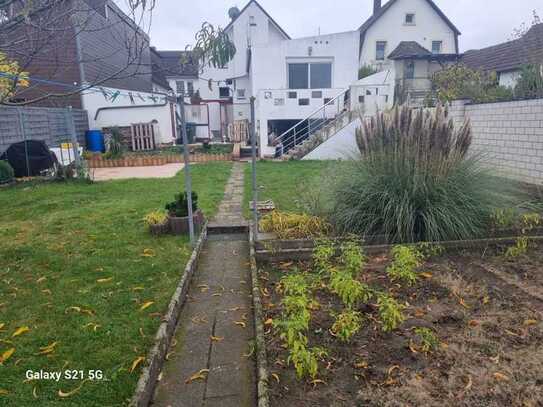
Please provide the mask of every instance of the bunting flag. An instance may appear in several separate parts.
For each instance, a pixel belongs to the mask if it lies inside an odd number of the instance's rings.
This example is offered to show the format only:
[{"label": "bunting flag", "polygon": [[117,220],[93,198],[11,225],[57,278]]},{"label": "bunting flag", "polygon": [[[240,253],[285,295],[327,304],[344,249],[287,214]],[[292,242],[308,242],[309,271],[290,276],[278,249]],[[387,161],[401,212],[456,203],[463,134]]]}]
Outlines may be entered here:
[{"label": "bunting flag", "polygon": [[137,95],[140,99],[141,101],[145,102],[145,98],[139,93]]},{"label": "bunting flag", "polygon": [[129,92],[128,95],[130,99],[131,104],[135,104],[135,102],[132,92]]}]

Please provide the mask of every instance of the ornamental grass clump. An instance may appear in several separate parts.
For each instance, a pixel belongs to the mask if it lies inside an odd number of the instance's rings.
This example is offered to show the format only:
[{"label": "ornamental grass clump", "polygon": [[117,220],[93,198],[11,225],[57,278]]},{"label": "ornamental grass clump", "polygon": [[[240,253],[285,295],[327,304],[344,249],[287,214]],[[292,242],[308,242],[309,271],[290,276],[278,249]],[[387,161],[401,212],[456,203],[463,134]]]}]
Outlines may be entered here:
[{"label": "ornamental grass clump", "polygon": [[455,130],[446,108],[439,107],[433,111],[399,106],[386,113],[381,112],[370,120],[362,120],[363,126],[357,130],[356,139],[362,158],[346,165],[333,182],[334,204],[329,216],[339,232],[365,235],[384,235],[390,243],[405,242],[468,239],[483,235],[488,226],[491,215],[496,208],[505,207],[508,195],[504,188],[508,183],[491,175],[483,165],[481,155],[468,155],[472,140],[470,122],[465,122]]}]

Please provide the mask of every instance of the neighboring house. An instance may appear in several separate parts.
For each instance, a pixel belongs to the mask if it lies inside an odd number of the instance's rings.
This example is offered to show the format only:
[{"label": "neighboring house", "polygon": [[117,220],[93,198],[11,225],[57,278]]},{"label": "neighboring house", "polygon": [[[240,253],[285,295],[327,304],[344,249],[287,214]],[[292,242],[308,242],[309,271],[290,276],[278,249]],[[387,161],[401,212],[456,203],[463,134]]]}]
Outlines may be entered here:
[{"label": "neighboring house", "polygon": [[[128,126],[138,123],[154,123],[156,144],[174,142],[176,136],[175,113],[175,99],[168,96],[168,84],[165,78],[156,75],[151,68],[156,61],[149,46],[149,37],[111,0],[73,0],[64,2],[56,2],[48,16],[56,14],[61,17],[54,18],[54,31],[44,27],[36,28],[22,20],[15,21],[9,20],[2,24],[13,24],[15,28],[11,35],[14,40],[22,41],[15,48],[6,50],[33,79],[30,87],[17,95],[18,101],[36,101],[35,106],[73,107],[88,110],[90,129],[97,129],[115,126]],[[53,92],[68,96],[42,98]],[[82,92],[76,89],[92,86]],[[38,43],[33,42],[33,37],[38,38]],[[33,30],[37,31],[32,35],[27,34]]]},{"label": "neighboring house", "polygon": [[496,72],[499,80],[499,84],[508,87],[515,87],[518,76],[523,66],[530,64],[536,64],[543,65],[543,22],[533,26],[520,38],[500,44],[478,50],[471,50],[466,52],[461,58],[461,62],[470,68],[487,72]]},{"label": "neighboring house", "polygon": [[[256,0],[252,0],[241,10],[234,8],[229,11],[231,21],[224,29],[235,45],[238,52],[225,69],[203,68],[197,87],[204,102],[210,106],[210,123],[215,123],[213,133],[223,138],[226,126],[233,121],[251,120],[250,97],[255,97],[255,122],[258,135],[261,156],[275,155],[279,147],[283,149],[286,135],[295,138],[287,143],[299,144],[319,127],[328,124],[347,110],[363,105],[391,105],[394,101],[394,91],[400,88],[405,95],[405,89],[420,88],[427,90],[431,74],[445,64],[457,60],[459,31],[432,0],[391,0],[383,6],[380,0],[374,0],[374,13],[358,30],[292,39]],[[358,68],[367,64],[386,73],[361,82],[357,81]],[[351,93],[356,99],[349,100]]]}]

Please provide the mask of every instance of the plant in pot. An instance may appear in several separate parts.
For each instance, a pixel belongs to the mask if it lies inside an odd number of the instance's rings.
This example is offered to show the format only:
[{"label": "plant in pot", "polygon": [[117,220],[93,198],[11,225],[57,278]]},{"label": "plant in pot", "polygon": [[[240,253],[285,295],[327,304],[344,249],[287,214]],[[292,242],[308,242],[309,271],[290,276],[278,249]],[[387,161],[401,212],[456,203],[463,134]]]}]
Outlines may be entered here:
[{"label": "plant in pot", "polygon": [[[187,192],[175,195],[175,201],[172,202],[166,205],[166,209],[168,212],[170,231],[175,235],[187,234],[189,230],[188,205]],[[198,208],[198,193],[192,192],[192,207],[194,224],[197,231],[204,221],[203,213]]]},{"label": "plant in pot", "polygon": [[144,217],[144,221],[149,230],[151,234],[156,236],[166,234],[169,230],[169,225],[167,213],[164,211],[154,211],[149,213]]}]

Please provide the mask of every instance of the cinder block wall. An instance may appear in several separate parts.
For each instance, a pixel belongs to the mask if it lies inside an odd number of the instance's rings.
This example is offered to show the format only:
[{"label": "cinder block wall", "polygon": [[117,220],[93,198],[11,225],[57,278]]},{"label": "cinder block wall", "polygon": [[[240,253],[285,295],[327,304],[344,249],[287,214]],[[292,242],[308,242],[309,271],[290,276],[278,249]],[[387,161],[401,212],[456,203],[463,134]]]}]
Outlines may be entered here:
[{"label": "cinder block wall", "polygon": [[456,101],[451,104],[450,113],[456,125],[468,117],[471,121],[473,136],[473,151],[482,152],[489,164],[495,168],[499,174],[517,180],[534,184],[543,185],[543,99],[534,100],[479,104],[471,104],[466,101]]}]

